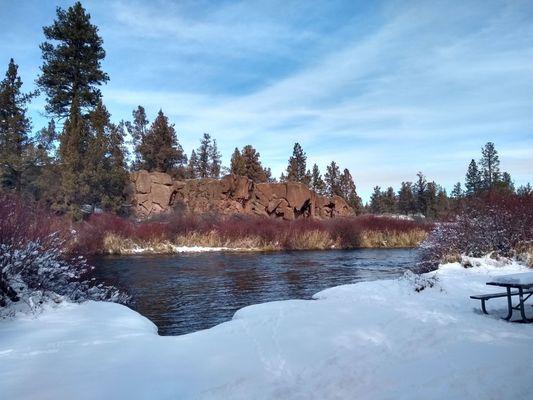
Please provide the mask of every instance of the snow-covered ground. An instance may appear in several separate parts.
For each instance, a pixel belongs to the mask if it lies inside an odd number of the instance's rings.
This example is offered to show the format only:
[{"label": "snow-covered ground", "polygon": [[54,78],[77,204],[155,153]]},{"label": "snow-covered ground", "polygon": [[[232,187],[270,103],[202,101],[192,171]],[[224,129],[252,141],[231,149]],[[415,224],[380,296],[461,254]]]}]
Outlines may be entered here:
[{"label": "snow-covered ground", "polygon": [[[247,307],[237,312],[233,320],[210,329],[178,337],[159,337],[152,323],[132,310],[117,304],[94,302],[77,305],[68,304],[48,310],[35,319],[26,317],[0,322],[0,398],[17,399],[366,399],[533,399],[533,325],[511,323],[479,313],[479,303],[468,298],[470,294],[494,291],[484,283],[499,275],[524,272],[525,268],[515,264],[499,266],[488,260],[473,260],[477,267],[465,269],[458,264],[446,264],[437,273],[437,284],[418,293],[414,289],[420,282],[413,276],[395,280],[369,282],[337,287],[318,293],[314,301],[295,300],[268,303]],[[489,309],[499,309],[504,314],[504,300],[496,299],[488,303]]]}]

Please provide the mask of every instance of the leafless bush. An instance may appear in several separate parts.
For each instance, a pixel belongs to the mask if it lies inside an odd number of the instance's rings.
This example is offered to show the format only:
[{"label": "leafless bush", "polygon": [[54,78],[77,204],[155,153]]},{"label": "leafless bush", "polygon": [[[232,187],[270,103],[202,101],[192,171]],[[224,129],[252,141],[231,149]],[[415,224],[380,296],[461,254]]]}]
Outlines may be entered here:
[{"label": "leafless bush", "polygon": [[26,206],[16,195],[0,194],[0,315],[8,315],[15,310],[32,311],[38,309],[40,305],[49,300],[59,301],[64,298],[74,301],[81,301],[87,299],[120,301],[125,302],[128,298],[115,288],[99,284],[88,277],[92,268],[83,257],[66,251],[68,242],[72,236],[69,225],[66,221],[51,215],[39,206]]},{"label": "leafless bush", "polygon": [[456,259],[462,254],[475,257],[479,257],[491,252],[504,257],[513,257],[518,244],[533,240],[533,198],[530,194],[522,196],[511,194],[494,193],[470,199],[453,221],[439,224],[422,245],[422,254],[421,269],[426,270],[436,269],[439,263]]}]

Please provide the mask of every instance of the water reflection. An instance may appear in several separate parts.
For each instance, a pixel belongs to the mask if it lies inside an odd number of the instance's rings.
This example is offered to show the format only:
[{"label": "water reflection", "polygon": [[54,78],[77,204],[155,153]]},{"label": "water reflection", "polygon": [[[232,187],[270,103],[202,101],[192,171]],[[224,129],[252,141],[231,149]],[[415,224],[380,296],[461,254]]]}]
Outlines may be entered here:
[{"label": "water reflection", "polygon": [[91,260],[97,266],[96,273],[97,277],[127,290],[134,298],[134,308],[154,322],[162,335],[177,335],[208,328],[231,318],[236,310],[245,306],[270,301],[289,299],[308,299],[322,289],[343,284],[399,276],[405,269],[413,265],[417,251],[406,249],[376,250],[370,250],[257,253],[216,253],[184,254],[169,256],[108,257]]}]

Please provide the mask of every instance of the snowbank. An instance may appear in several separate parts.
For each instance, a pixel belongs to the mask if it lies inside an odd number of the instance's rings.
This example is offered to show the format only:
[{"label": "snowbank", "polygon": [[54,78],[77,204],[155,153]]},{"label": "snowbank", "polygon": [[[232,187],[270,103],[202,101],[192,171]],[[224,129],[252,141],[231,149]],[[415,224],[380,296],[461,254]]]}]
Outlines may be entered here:
[{"label": "snowbank", "polygon": [[[112,303],[90,302],[80,305],[67,304],[43,313],[38,319],[26,318],[0,322],[0,392],[5,399],[358,399],[533,399],[533,325],[507,323],[495,317],[482,315],[478,310],[479,305],[467,296],[494,290],[484,284],[498,275],[525,272],[525,268],[515,264],[499,266],[480,261],[481,266],[464,270],[459,264],[447,264],[436,273],[437,284],[417,293],[413,276],[397,280],[376,281],[336,287],[317,293],[315,301],[294,300],[261,304],[238,310],[233,320],[204,331],[176,337],[159,337],[153,323],[128,308]],[[504,300],[496,299],[488,303],[489,309],[504,309]]]}]

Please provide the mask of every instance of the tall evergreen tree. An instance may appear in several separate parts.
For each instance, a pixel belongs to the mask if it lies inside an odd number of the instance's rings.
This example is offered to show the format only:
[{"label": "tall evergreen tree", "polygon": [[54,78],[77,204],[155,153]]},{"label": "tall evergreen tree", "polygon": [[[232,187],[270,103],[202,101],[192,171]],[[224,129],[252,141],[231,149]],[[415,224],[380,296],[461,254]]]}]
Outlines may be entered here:
[{"label": "tall evergreen tree", "polygon": [[427,215],[428,205],[428,199],[427,194],[428,184],[426,178],[422,172],[417,172],[417,180],[413,187],[414,197],[415,197],[416,211],[425,215]]},{"label": "tall evergreen tree", "polygon": [[104,210],[108,210],[116,212],[124,212],[122,208],[125,198],[125,192],[128,184],[129,176],[127,170],[127,151],[125,143],[126,133],[124,123],[117,124],[110,124],[108,139],[108,153],[106,159],[106,165],[108,169],[106,183],[106,191],[102,197],[100,205]]},{"label": "tall evergreen tree", "polygon": [[176,167],[181,166],[188,160],[182,148],[177,139],[174,125],[169,123],[168,119],[160,109],[156,118],[144,138],[139,147],[141,158],[141,167],[150,171],[170,172]]},{"label": "tall evergreen tree", "polygon": [[216,179],[220,178],[221,170],[221,153],[219,152],[216,139],[213,139],[211,147],[209,152],[210,164],[210,169],[209,173],[210,177]]},{"label": "tall evergreen tree", "polygon": [[108,75],[101,69],[101,62],[105,57],[102,38],[98,35],[98,28],[92,24],[90,16],[79,2],[65,10],[58,7],[56,11],[56,19],[51,26],[42,27],[46,40],[39,46],[42,52],[43,64],[41,68],[41,74],[37,80],[37,85],[45,92],[47,99],[46,112],[61,117],[72,117],[71,108],[76,101],[76,107],[81,114],[95,107],[102,94],[97,87],[109,80]]},{"label": "tall evergreen tree", "polygon": [[211,137],[208,133],[204,133],[200,145],[196,151],[196,155],[197,159],[196,164],[196,174],[198,178],[214,178],[218,179],[220,177],[221,169],[221,155],[218,149],[216,140],[211,138]]},{"label": "tall evergreen tree", "polygon": [[438,187],[438,189],[436,199],[436,217],[440,216],[445,215],[449,212],[450,208],[450,200],[445,189],[441,187]]},{"label": "tall evergreen tree", "polygon": [[246,164],[244,158],[238,148],[235,148],[235,149],[232,155],[230,163],[230,172],[237,175],[244,176],[246,175]]},{"label": "tall evergreen tree", "polygon": [[498,188],[502,191],[504,192],[508,192],[512,193],[515,191],[515,187],[510,174],[507,172],[503,172],[501,176],[501,178],[497,183]]},{"label": "tall evergreen tree", "polygon": [[344,169],[339,181],[340,190],[342,196],[346,201],[353,209],[357,213],[361,212],[362,204],[361,198],[357,195],[356,190],[356,186],[352,177],[348,169]]},{"label": "tall evergreen tree", "polygon": [[128,178],[126,168],[126,152],[124,140],[125,133],[123,124],[115,125],[111,123],[109,113],[101,101],[89,115],[88,124],[90,131],[90,139],[89,146],[85,160],[86,164],[85,173],[90,191],[85,202],[95,207],[101,208],[107,211],[120,212],[124,201],[124,193]]},{"label": "tall evergreen tree", "polygon": [[195,150],[192,150],[190,158],[188,163],[186,177],[189,179],[195,179],[199,176],[197,176],[198,162],[198,158],[196,154]]},{"label": "tall evergreen tree", "polygon": [[286,175],[285,180],[292,182],[299,182],[304,184],[309,185],[310,181],[310,175],[307,170],[306,163],[307,157],[300,144],[295,142],[293,149],[293,153],[288,161],[288,165],[286,171]]},{"label": "tall evergreen tree", "polygon": [[416,213],[416,204],[415,199],[413,193],[413,186],[411,182],[402,182],[400,189],[398,193],[398,211],[401,213],[406,215]]},{"label": "tall evergreen tree", "polygon": [[41,129],[37,134],[36,138],[39,148],[43,150],[49,157],[53,157],[55,148],[54,145],[58,138],[58,135],[54,118],[48,123],[47,127]]},{"label": "tall evergreen tree", "polygon": [[266,178],[266,182],[271,183],[275,183],[276,181],[276,180],[272,175],[271,169],[272,168],[268,167],[265,169],[264,170]]},{"label": "tall evergreen tree", "polygon": [[199,178],[205,178],[209,177],[210,173],[210,158],[211,142],[211,138],[208,133],[204,133],[199,147],[197,150],[198,163],[197,164],[197,174]]},{"label": "tall evergreen tree", "polygon": [[311,189],[316,192],[316,193],[321,195],[325,194],[325,192],[326,186],[321,174],[319,168],[317,164],[314,164],[312,169],[311,176]]},{"label": "tall evergreen tree", "polygon": [[463,192],[460,181],[459,183],[458,181],[454,186],[452,191],[451,193],[451,197],[455,199],[459,199],[463,197]]},{"label": "tall evergreen tree", "polygon": [[494,188],[500,180],[500,176],[499,163],[500,163],[498,154],[495,148],[494,143],[488,142],[482,149],[482,157],[480,163],[482,169],[481,173],[482,181],[482,185],[484,189],[490,190]]},{"label": "tall evergreen tree", "polygon": [[340,170],[337,164],[333,161],[326,167],[326,173],[324,178],[326,186],[326,193],[328,196],[332,196],[336,195],[341,196],[342,194],[340,186],[340,179],[341,175]]},{"label": "tall evergreen tree", "polygon": [[426,188],[426,192],[425,190],[424,196],[425,210],[422,210],[422,213],[428,217],[433,218],[437,217],[438,213],[437,200],[438,188],[435,182],[428,182]]},{"label": "tall evergreen tree", "polygon": [[397,212],[397,200],[394,189],[392,187],[388,187],[386,191],[383,194],[383,200],[384,210],[386,213],[390,213],[392,214]]},{"label": "tall evergreen tree", "polygon": [[473,158],[468,167],[465,182],[465,195],[470,196],[477,194],[482,188],[482,184],[481,175],[479,170],[477,164]]},{"label": "tall evergreen tree", "polygon": [[520,186],[517,190],[517,195],[522,196],[532,196],[533,194],[533,189],[530,183],[528,183],[525,185]]},{"label": "tall evergreen tree", "polygon": [[11,58],[6,72],[5,77],[0,83],[0,186],[21,191],[23,182],[23,175],[27,167],[25,154],[30,144],[30,140],[28,135],[31,129],[31,124],[30,120],[26,115],[27,105],[37,93],[22,93],[21,89],[23,84],[18,73],[18,66]]},{"label": "tall evergreen tree", "polygon": [[243,158],[245,167],[245,176],[256,182],[267,182],[268,178],[267,173],[264,168],[263,168],[259,159],[260,157],[260,153],[250,145],[246,145],[242,150],[241,154]]},{"label": "tall evergreen tree", "polygon": [[52,208],[62,212],[67,212],[75,218],[81,218],[81,207],[89,196],[90,190],[89,181],[87,178],[88,174],[86,170],[87,162],[86,160],[91,139],[87,119],[82,116],[76,100],[76,98],[70,109],[70,114],[64,123],[58,152],[61,165],[60,171],[61,181],[57,196]]},{"label": "tall evergreen tree", "polygon": [[127,121],[125,125],[128,132],[131,138],[131,142],[133,150],[134,157],[132,161],[132,169],[134,170],[138,168],[141,162],[140,146],[142,142],[148,131],[149,121],[147,118],[146,113],[144,107],[139,105],[132,113],[133,121]]},{"label": "tall evergreen tree", "polygon": [[383,195],[380,186],[375,186],[371,195],[370,200],[370,211],[374,214],[381,214],[384,212]]}]

